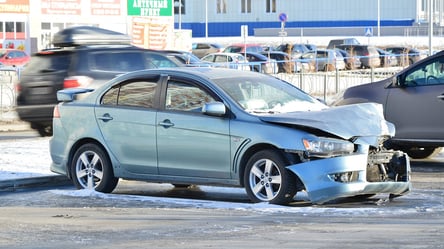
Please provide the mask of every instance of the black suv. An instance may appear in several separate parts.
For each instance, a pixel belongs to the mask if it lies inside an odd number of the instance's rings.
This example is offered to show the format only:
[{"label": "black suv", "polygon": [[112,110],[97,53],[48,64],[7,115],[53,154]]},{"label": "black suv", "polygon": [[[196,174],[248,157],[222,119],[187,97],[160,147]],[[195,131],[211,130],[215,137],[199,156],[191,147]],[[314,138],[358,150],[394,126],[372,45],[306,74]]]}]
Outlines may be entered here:
[{"label": "black suv", "polygon": [[17,87],[18,93],[16,110],[20,119],[29,122],[32,128],[38,131],[41,136],[52,136],[52,128],[53,108],[57,103],[56,92],[64,88],[83,87],[94,88],[94,85],[103,83],[121,74],[132,71],[151,68],[168,67],[178,67],[178,63],[171,60],[164,53],[144,49],[131,45],[131,39],[126,35],[108,30],[86,26],[65,29],[55,34],[52,43],[59,48],[43,50],[31,56],[31,60],[22,72],[20,78],[20,82]]}]

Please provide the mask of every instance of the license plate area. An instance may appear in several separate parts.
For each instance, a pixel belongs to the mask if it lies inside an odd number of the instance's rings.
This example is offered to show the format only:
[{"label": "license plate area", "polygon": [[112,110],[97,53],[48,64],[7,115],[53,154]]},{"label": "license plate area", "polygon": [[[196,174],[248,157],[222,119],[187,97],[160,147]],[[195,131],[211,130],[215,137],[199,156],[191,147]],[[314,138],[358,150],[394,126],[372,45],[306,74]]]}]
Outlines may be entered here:
[{"label": "license plate area", "polygon": [[29,89],[29,93],[32,95],[42,95],[51,94],[52,92],[52,87],[47,86],[44,86],[40,87],[34,87]]}]

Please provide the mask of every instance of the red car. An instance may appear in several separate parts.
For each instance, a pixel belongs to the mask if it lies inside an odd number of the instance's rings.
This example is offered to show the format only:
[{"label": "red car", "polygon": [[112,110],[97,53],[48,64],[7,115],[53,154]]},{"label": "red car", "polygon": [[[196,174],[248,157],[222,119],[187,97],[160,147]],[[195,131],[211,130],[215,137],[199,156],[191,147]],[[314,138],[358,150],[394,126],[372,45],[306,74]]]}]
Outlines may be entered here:
[{"label": "red car", "polygon": [[29,62],[30,58],[30,56],[25,52],[21,50],[11,49],[0,49],[0,63],[7,66],[22,66]]}]

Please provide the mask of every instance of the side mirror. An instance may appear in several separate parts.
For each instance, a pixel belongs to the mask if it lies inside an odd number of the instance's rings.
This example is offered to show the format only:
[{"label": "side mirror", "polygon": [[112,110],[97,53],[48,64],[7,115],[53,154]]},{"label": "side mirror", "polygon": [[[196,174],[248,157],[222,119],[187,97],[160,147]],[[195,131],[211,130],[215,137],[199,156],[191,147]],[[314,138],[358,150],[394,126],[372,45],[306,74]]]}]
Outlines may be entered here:
[{"label": "side mirror", "polygon": [[208,103],[205,103],[202,109],[202,113],[212,116],[222,116],[226,114],[226,109],[225,105],[221,102],[212,102]]}]

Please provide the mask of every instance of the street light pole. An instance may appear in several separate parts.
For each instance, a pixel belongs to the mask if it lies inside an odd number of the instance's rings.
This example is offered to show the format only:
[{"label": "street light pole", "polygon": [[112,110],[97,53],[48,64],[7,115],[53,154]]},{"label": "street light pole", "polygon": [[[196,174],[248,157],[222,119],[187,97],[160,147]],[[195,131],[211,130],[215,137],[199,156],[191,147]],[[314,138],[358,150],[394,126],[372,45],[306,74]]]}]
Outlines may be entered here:
[{"label": "street light pole", "polygon": [[205,0],[205,38],[208,39],[208,0]]},{"label": "street light pole", "polygon": [[380,0],[377,0],[377,9],[378,7],[377,13],[378,17],[377,15],[377,34],[379,38],[380,36],[380,8],[381,10],[380,5]]},{"label": "street light pole", "polygon": [[428,0],[428,4],[429,10],[428,8],[429,14],[429,55],[432,55],[433,51],[432,36],[433,38],[433,5],[434,1],[432,0]]}]

